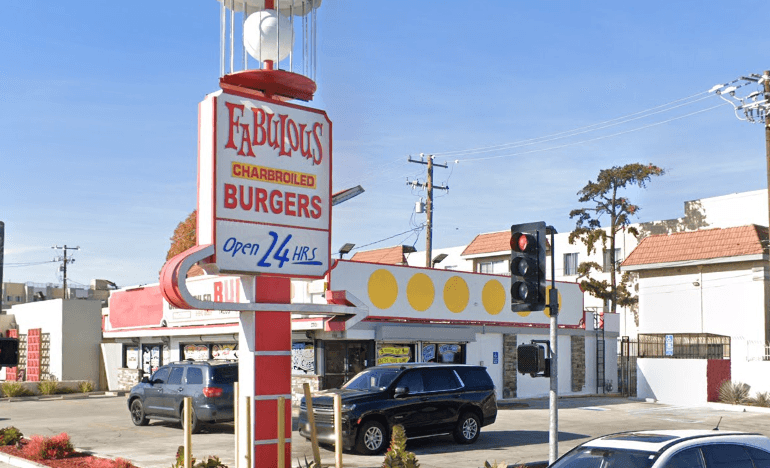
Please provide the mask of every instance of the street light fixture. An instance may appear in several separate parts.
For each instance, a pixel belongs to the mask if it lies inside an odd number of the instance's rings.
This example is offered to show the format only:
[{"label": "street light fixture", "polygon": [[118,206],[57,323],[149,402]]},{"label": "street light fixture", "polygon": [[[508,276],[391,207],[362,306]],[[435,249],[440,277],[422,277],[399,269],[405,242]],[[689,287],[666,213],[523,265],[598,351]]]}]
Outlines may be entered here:
[{"label": "street light fixture", "polygon": [[340,253],[340,258],[343,258],[344,255],[347,254],[354,248],[355,244],[351,243],[345,243],[338,251],[339,255]]},{"label": "street light fixture", "polygon": [[435,269],[436,264],[440,263],[447,258],[448,255],[445,253],[441,253],[434,257],[432,261],[432,265]]}]

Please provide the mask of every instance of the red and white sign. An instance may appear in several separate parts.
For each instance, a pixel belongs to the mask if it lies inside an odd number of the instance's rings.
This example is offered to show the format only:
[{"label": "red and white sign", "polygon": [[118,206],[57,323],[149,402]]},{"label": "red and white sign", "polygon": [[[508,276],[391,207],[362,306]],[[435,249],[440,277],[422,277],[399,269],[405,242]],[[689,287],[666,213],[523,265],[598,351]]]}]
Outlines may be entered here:
[{"label": "red and white sign", "polygon": [[330,262],[331,201],[331,123],[324,111],[264,99],[255,95],[238,95],[221,91],[208,95],[200,106],[198,216],[198,245],[215,244],[214,261],[222,272],[265,273],[301,277],[321,278],[327,272]]}]

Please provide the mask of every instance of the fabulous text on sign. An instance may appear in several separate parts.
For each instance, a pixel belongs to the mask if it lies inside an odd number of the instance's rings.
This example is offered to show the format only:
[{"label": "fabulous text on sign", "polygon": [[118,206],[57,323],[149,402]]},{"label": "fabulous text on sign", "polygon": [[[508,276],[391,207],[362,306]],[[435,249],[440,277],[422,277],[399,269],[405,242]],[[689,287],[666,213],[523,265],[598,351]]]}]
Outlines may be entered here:
[{"label": "fabulous text on sign", "polygon": [[[211,213],[210,236],[205,235],[198,242],[215,244],[215,261],[222,272],[241,273],[257,272],[306,277],[323,277],[330,263],[331,185],[331,123],[324,112],[256,97],[245,98],[227,93],[214,93],[201,108],[201,125],[209,128],[213,137],[210,146],[205,139],[201,141],[201,174],[210,173],[211,184],[211,198],[204,196],[202,206],[212,206],[211,212],[202,208],[202,214]],[[214,150],[210,165],[204,157],[208,147]],[[201,179],[205,187],[210,181]]]}]

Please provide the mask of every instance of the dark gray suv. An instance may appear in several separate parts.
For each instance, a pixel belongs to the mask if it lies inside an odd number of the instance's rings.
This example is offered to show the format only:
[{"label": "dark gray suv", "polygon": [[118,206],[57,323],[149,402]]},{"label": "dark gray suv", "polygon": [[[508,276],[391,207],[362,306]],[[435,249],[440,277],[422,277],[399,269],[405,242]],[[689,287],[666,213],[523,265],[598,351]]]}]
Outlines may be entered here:
[{"label": "dark gray suv", "polygon": [[234,391],[234,382],[238,381],[238,364],[234,362],[218,361],[183,361],[162,366],[149,377],[144,377],[141,382],[131,389],[127,402],[133,424],[140,426],[148,425],[149,419],[168,420],[182,422],[184,397],[192,397],[192,432],[199,432],[204,423],[233,421],[234,417],[233,403]]},{"label": "dark gray suv", "polygon": [[[355,448],[358,452],[371,455],[382,451],[389,445],[391,428],[398,423],[404,426],[407,437],[418,437],[427,435],[452,434],[458,443],[469,444],[475,442],[479,436],[481,427],[494,423],[496,419],[497,409],[494,385],[485,368],[480,366],[437,364],[399,364],[372,367],[358,374],[340,388],[323,391],[312,395],[313,413],[319,440],[323,443],[334,443],[333,419],[333,398],[335,394],[341,395],[342,411],[342,442],[345,449]],[[304,397],[301,401],[299,420],[299,433],[308,439],[312,436]]]}]

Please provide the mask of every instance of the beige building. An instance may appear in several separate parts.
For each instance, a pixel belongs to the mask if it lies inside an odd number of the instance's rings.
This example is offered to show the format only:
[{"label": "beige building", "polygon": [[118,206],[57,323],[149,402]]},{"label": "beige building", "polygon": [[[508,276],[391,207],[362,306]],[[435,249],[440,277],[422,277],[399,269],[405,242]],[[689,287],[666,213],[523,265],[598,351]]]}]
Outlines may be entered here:
[{"label": "beige building", "polygon": [[[2,310],[6,312],[15,305],[24,304],[54,299],[64,299],[64,292],[63,288],[57,285],[50,283],[45,284],[28,282],[24,283],[4,282],[2,286]],[[89,288],[67,287],[67,299],[83,299],[98,300],[103,302],[105,306],[110,293],[111,289],[116,287],[114,283],[106,280],[96,279],[92,280]]]}]

